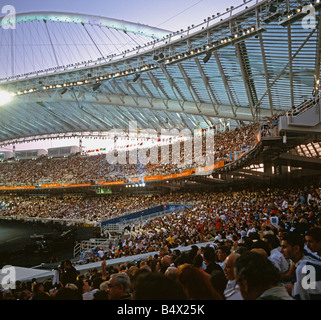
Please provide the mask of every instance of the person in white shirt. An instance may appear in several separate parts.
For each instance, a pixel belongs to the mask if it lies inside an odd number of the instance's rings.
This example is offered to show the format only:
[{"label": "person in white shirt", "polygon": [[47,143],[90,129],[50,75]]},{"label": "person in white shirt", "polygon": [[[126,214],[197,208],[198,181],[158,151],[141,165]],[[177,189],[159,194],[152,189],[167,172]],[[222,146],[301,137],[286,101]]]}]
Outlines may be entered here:
[{"label": "person in white shirt", "polygon": [[101,247],[98,251],[98,255],[100,259],[103,259],[104,255],[104,252],[102,248]]},{"label": "person in white shirt", "polygon": [[287,289],[296,300],[321,300],[321,260],[315,256],[311,255],[305,253],[304,248],[305,240],[303,235],[294,232],[290,232],[285,234],[281,243],[281,252],[285,258],[288,258],[292,260],[295,266],[295,276],[292,285],[288,285]]},{"label": "person in white shirt", "polygon": [[219,247],[217,251],[218,264],[220,265],[223,270],[225,266],[225,261],[227,257],[231,252],[230,251],[230,247],[229,247],[225,245],[220,247]]},{"label": "person in white shirt", "polygon": [[281,248],[279,239],[274,235],[270,234],[263,235],[263,239],[267,244],[270,251],[270,254],[268,258],[277,268],[280,272],[281,274],[285,274],[289,269],[289,264],[288,262],[280,251]]},{"label": "person in white shirt", "polygon": [[250,233],[254,233],[257,232],[256,228],[252,225],[250,225],[250,227],[247,233],[247,235],[248,237]]}]

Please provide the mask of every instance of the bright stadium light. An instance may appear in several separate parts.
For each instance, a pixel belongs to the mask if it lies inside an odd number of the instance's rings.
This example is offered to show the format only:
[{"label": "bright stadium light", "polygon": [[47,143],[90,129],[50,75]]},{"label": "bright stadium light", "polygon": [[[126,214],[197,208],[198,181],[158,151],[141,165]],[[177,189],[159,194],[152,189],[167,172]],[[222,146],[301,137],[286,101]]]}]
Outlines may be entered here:
[{"label": "bright stadium light", "polygon": [[4,105],[12,101],[14,94],[12,93],[6,92],[8,91],[0,91],[0,105]]}]

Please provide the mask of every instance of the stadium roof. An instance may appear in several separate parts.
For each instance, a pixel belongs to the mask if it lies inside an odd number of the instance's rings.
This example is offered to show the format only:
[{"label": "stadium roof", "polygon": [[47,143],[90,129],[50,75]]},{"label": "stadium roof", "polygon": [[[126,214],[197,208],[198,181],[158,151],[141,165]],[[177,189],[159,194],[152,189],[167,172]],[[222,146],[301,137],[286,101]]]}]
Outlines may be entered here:
[{"label": "stadium roof", "polygon": [[[135,121],[138,127],[154,129],[159,132],[163,129],[190,129],[212,127],[224,118],[239,121],[254,121],[286,111],[310,97],[315,86],[319,85],[320,71],[320,50],[321,42],[319,1],[305,3],[310,7],[302,7],[299,1],[258,1],[251,0],[222,14],[209,16],[198,25],[191,25],[188,29],[171,32],[142,25],[107,18],[67,13],[52,13],[44,12],[19,14],[16,18],[16,29],[9,30],[3,21],[0,29],[2,74],[0,74],[0,89],[14,94],[13,101],[0,107],[0,142],[13,142],[20,138],[63,133],[90,132],[104,132],[113,129],[128,129],[129,121]],[[76,45],[84,39],[81,49]]]}]

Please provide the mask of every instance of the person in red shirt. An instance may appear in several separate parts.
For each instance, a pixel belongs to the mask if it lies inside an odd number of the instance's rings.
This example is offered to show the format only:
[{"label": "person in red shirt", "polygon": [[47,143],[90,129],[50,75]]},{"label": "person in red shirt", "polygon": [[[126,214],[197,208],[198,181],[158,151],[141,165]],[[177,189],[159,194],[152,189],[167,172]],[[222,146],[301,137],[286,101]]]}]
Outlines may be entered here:
[{"label": "person in red shirt", "polygon": [[215,226],[217,230],[217,231],[221,231],[222,226],[220,221],[218,220],[216,220],[216,225]]}]

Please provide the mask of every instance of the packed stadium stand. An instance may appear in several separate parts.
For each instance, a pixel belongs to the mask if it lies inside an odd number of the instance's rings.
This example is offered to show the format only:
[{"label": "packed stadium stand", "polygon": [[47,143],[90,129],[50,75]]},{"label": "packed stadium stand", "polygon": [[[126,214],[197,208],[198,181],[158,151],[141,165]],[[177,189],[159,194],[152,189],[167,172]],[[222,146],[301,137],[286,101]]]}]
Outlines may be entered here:
[{"label": "packed stadium stand", "polygon": [[[320,88],[321,37],[320,2],[248,0],[224,13],[210,16],[198,25],[174,32],[132,23],[118,26],[113,19],[69,13],[70,23],[81,36],[83,26],[98,28],[89,39],[99,48],[94,35],[104,28],[106,33],[122,31],[125,43],[121,54],[104,50],[104,56],[89,60],[84,57],[78,61],[64,61],[57,67],[35,63],[31,69],[18,74],[9,68],[1,73],[0,88],[12,94],[13,100],[0,108],[0,147],[7,151],[0,152],[0,223],[42,224],[64,228],[58,241],[73,241],[73,248],[67,257],[51,256],[48,247],[57,241],[36,234],[38,248],[29,255],[45,251],[41,265],[28,268],[14,266],[15,282],[2,283],[1,300],[321,300],[321,111]],[[17,23],[23,28],[38,28],[39,34],[46,23],[59,33],[58,22],[68,28],[62,13],[17,13]],[[18,143],[77,137],[80,145],[60,148],[16,150]],[[106,143],[92,153],[83,149],[82,140],[90,136],[106,139]],[[94,228],[96,236],[83,240],[75,238],[75,228]],[[307,28],[302,24],[315,11],[316,27]],[[135,38],[141,44],[130,49],[128,40]],[[0,261],[10,271],[10,256]],[[35,54],[30,36],[30,52]],[[134,122],[135,131],[129,130]]]}]

